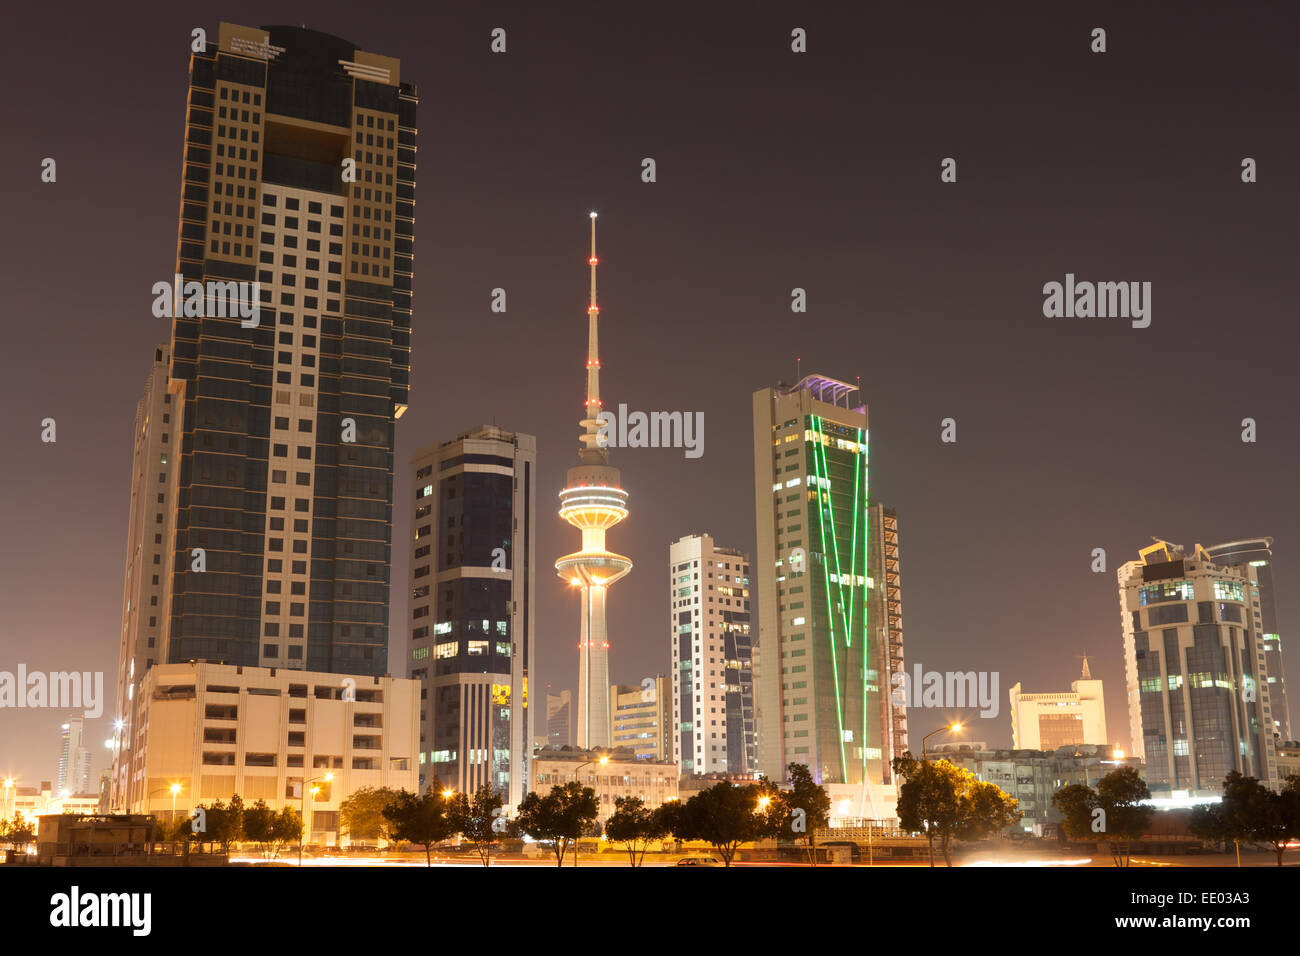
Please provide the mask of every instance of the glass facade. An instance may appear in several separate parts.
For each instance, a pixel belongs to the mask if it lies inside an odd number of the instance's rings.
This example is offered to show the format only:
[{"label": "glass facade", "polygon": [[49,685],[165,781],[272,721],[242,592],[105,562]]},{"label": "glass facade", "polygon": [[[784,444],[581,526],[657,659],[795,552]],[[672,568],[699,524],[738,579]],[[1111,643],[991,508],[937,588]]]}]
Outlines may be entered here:
[{"label": "glass facade", "polygon": [[818,718],[816,745],[821,782],[860,783],[868,774],[869,749],[880,755],[879,685],[870,661],[867,579],[869,530],[867,441],[865,432],[811,414],[805,423],[806,466],[811,488],[807,491],[811,585],[807,603],[814,638],[810,648],[813,668],[812,693]]},{"label": "glass facade", "polygon": [[[261,45],[227,36],[224,24],[221,41],[191,56],[177,267],[183,281],[245,283],[257,292],[259,310],[255,326],[217,310],[210,294],[200,314],[173,317],[171,380],[184,421],[178,445],[175,538],[171,555],[170,662],[205,659],[245,665],[275,665],[363,675],[387,673],[394,421],[408,403],[417,93],[412,85],[372,81],[339,66],[369,56],[347,41],[303,28],[273,27]],[[351,159],[356,180],[344,181],[343,161]]]}]

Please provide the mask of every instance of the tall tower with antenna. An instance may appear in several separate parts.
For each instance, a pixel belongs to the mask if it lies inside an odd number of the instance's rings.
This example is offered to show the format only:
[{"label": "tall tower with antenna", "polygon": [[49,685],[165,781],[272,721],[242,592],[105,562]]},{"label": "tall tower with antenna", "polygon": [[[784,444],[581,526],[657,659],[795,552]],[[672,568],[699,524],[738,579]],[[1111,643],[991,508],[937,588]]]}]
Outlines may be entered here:
[{"label": "tall tower with antenna", "polygon": [[559,516],[582,532],[582,549],[556,560],[556,573],[579,591],[581,601],[580,624],[578,700],[576,719],[576,744],[582,749],[611,746],[606,601],[609,588],[633,568],[630,559],[605,549],[606,531],[627,518],[627,492],[622,489],[620,471],[609,464],[609,454],[600,432],[602,404],[599,391],[598,320],[595,232],[596,212],[591,212],[590,299],[588,310],[587,392],[584,417],[580,422],[580,464],[568,470],[566,486],[560,494]]}]

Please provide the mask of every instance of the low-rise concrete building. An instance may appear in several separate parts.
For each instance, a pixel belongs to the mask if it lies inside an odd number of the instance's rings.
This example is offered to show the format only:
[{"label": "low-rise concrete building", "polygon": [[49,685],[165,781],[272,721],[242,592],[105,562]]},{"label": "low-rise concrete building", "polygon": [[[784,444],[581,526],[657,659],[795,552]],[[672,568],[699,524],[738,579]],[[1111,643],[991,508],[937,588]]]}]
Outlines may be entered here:
[{"label": "low-rise concrete building", "polygon": [[1018,801],[1018,807],[1024,816],[1019,825],[1021,829],[1042,836],[1045,825],[1059,823],[1059,816],[1051,802],[1052,795],[1064,786],[1078,784],[1094,787],[1103,776],[1124,766],[1132,766],[1142,771],[1142,761],[1126,756],[1123,751],[1110,745],[1070,745],[1052,751],[1032,750],[993,750],[961,743],[945,743],[932,748],[929,753],[930,760],[946,760],[973,773],[982,781],[994,783]]},{"label": "low-rise concrete building", "polygon": [[648,808],[654,808],[669,800],[678,799],[678,765],[672,762],[638,759],[629,751],[546,750],[536,753],[533,789],[544,797],[554,787],[576,781],[595,790],[600,804],[599,822],[604,823],[615,810],[615,800],[622,796],[639,796]]},{"label": "low-rise concrete building", "polygon": [[139,717],[136,726],[127,812],[177,818],[190,815],[193,807],[240,795],[246,806],[260,799],[276,811],[288,805],[303,813],[307,843],[339,844],[339,804],[362,786],[418,790],[419,681],[403,678],[355,676],[297,670],[192,662],[152,666],[141,683]]}]

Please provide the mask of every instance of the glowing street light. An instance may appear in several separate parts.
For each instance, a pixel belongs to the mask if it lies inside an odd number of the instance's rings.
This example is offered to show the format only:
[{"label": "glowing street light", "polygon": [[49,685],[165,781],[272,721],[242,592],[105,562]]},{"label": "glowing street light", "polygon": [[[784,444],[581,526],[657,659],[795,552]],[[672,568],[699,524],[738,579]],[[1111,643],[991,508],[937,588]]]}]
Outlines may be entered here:
[{"label": "glowing street light", "polygon": [[949,731],[958,732],[962,730],[962,724],[958,722],[940,728],[923,737],[922,746],[923,753],[922,758],[924,763],[927,759],[926,752],[926,743],[929,738],[937,734]]},{"label": "glowing street light", "polygon": [[306,830],[306,814],[305,807],[307,795],[309,788],[313,798],[321,791],[319,786],[309,786],[319,779],[328,782],[333,780],[332,771],[309,779],[303,782],[300,797],[300,834],[298,864],[301,869],[303,846]]}]

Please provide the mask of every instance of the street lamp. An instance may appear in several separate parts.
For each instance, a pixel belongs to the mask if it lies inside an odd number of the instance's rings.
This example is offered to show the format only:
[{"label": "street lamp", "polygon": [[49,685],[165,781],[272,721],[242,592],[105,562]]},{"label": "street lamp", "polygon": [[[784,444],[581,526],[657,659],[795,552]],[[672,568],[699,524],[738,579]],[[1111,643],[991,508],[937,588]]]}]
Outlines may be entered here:
[{"label": "street lamp", "polygon": [[[580,775],[580,771],[587,766],[595,764],[605,765],[609,763],[609,759],[608,755],[601,755],[598,759],[589,761],[579,765],[575,770],[575,779],[581,787]],[[578,867],[578,859],[580,843],[580,836],[575,838],[574,849],[574,866]]]},{"label": "street lamp", "polygon": [[178,783],[174,783],[169,787],[172,797],[171,821],[174,823],[176,810],[176,799],[181,789],[181,785]]},{"label": "street lamp", "polygon": [[955,723],[942,727],[928,734],[923,737],[922,745],[923,753],[922,758],[924,763],[928,759],[926,755],[926,743],[931,736],[948,731],[959,732],[962,728],[962,723]]},{"label": "street lamp", "polygon": [[[333,780],[332,772],[326,773],[303,781],[300,797],[300,836],[298,864],[301,868],[303,849],[303,845],[306,829],[305,803],[309,785],[318,780],[329,782]],[[320,787],[310,787],[313,798],[320,791]]]},{"label": "street lamp", "polygon": [[14,795],[13,790],[16,781],[11,777],[6,777],[3,782],[5,794],[5,810],[3,814],[3,819],[7,822],[14,814],[12,800]]}]

